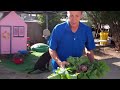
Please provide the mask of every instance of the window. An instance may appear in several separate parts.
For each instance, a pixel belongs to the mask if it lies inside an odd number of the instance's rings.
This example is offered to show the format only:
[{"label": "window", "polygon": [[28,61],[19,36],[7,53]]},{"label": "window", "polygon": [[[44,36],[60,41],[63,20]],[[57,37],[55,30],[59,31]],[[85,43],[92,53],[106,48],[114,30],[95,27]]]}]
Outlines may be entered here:
[{"label": "window", "polygon": [[13,36],[16,37],[24,37],[25,33],[25,29],[24,26],[14,26],[13,29]]},{"label": "window", "polygon": [[23,36],[24,37],[25,32],[24,27],[19,27],[19,36]]},{"label": "window", "polygon": [[19,27],[17,27],[15,26],[13,30],[13,36],[18,37],[19,35]]}]

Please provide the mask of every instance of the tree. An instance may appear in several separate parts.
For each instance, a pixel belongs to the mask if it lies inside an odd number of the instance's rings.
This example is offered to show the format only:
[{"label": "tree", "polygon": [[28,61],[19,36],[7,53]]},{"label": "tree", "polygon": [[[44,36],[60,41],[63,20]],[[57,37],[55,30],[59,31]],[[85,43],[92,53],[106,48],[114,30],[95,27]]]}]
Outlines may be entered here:
[{"label": "tree", "polygon": [[[51,32],[52,31],[55,25],[62,22],[62,21],[59,19],[64,18],[67,16],[65,14],[59,13],[55,13],[53,14],[48,14],[48,28]],[[42,26],[43,30],[46,29],[46,15],[44,14],[39,14],[37,15],[40,25]]]},{"label": "tree", "polygon": [[45,23],[46,25],[45,21],[46,17],[45,19],[45,14],[37,14],[37,18],[41,27],[42,27],[42,30],[45,29]]},{"label": "tree", "polygon": [[90,18],[88,19],[91,19],[96,26],[98,22],[99,23],[106,24],[110,25],[110,32],[112,35],[113,39],[115,43],[115,45],[118,51],[119,49],[120,51],[120,16],[119,18],[120,14],[120,11],[88,11],[87,13]]}]

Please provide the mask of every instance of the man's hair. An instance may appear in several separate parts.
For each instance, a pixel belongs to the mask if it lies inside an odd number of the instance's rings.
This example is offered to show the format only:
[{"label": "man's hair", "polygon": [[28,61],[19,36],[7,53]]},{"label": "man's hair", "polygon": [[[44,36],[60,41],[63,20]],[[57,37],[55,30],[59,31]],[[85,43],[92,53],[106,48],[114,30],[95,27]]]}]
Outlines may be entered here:
[{"label": "man's hair", "polygon": [[[69,16],[69,12],[71,11],[67,11],[67,16]],[[82,15],[83,12],[84,11],[80,11]]]}]

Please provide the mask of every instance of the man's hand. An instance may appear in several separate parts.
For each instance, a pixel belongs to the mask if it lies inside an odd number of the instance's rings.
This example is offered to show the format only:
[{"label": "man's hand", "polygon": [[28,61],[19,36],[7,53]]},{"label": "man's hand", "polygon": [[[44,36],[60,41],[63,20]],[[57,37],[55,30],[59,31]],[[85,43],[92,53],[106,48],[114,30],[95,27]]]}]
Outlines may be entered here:
[{"label": "man's hand", "polygon": [[60,62],[59,67],[64,68],[66,68],[64,67],[70,64],[66,61],[62,61],[64,62]]},{"label": "man's hand", "polygon": [[53,50],[49,48],[49,52],[52,58],[55,60],[59,67],[64,68],[65,68],[66,65],[70,65],[69,64],[67,61],[63,61],[63,63],[59,58],[56,52],[56,51]]},{"label": "man's hand", "polygon": [[87,52],[87,56],[91,63],[94,62],[94,58],[93,55],[92,55],[88,53]]},{"label": "man's hand", "polygon": [[90,61],[90,62],[94,62],[94,54],[92,50],[88,51],[85,47],[85,52],[87,56]]}]

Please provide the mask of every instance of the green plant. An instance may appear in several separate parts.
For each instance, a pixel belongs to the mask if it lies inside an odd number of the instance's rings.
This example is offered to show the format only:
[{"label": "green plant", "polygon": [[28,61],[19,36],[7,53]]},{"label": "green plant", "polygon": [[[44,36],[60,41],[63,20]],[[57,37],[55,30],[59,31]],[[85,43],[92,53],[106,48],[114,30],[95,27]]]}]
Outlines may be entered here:
[{"label": "green plant", "polygon": [[[70,63],[67,67],[63,68],[58,68],[56,71],[56,73],[52,73],[52,74],[48,76],[48,79],[98,79],[104,76],[110,69],[108,65],[107,65],[105,61],[99,61],[95,60],[93,63],[89,62],[88,58],[85,56],[81,56],[83,57],[70,57],[66,60]],[[80,69],[84,67],[85,67],[86,67],[86,71],[85,69]],[[55,77],[56,75],[57,77],[57,78]]]}]

